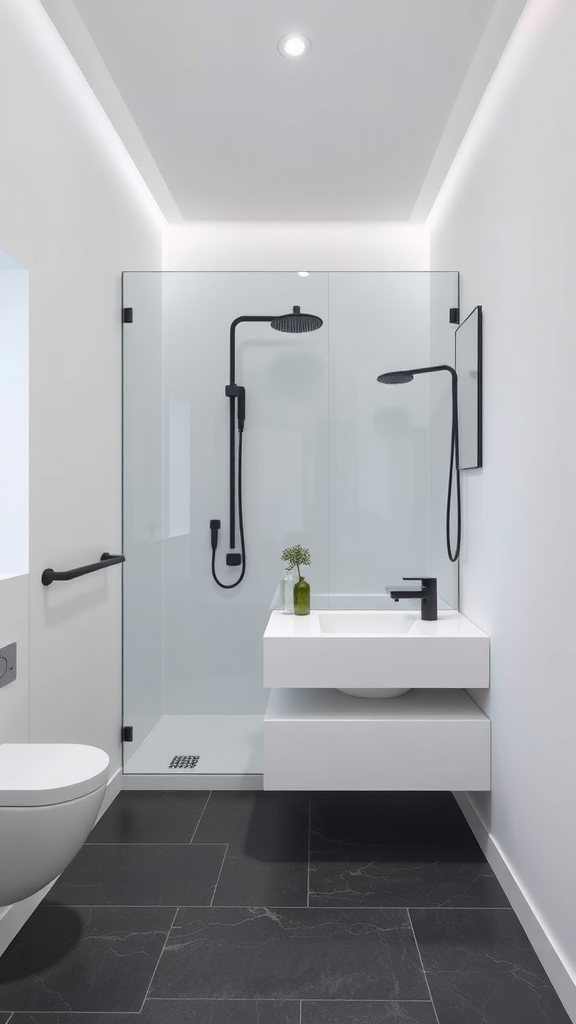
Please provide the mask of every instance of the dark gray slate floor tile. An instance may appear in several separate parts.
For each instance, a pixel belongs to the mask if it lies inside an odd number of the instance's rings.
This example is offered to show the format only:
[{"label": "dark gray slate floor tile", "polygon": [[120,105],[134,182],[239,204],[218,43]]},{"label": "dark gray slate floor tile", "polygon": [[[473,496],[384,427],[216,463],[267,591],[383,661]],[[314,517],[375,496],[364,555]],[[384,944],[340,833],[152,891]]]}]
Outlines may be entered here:
[{"label": "dark gray slate floor tile", "polygon": [[450,851],[465,849],[479,850],[477,842],[453,795],[445,792],[414,792],[403,794],[393,794],[404,798],[395,809],[394,819],[398,842],[402,845],[406,844],[413,848],[417,845],[442,847]]},{"label": "dark gray slate floor tile", "polygon": [[209,797],[209,792],[121,792],[89,835],[87,843],[183,843],[190,842]]},{"label": "dark gray slate floor tile", "polygon": [[0,1008],[31,1011],[139,1011],[174,916],[173,908],[72,908],[40,905],[0,959]]},{"label": "dark gray slate floor tile", "polygon": [[431,1002],[403,1001],[380,1002],[376,1001],[304,1001],[302,1005],[302,1024],[437,1024],[437,1019]]},{"label": "dark gray slate floor tile", "polygon": [[189,1000],[150,1000],[145,1003],[141,1014],[106,1013],[98,1014],[80,1013],[66,1014],[16,1013],[10,1024],[300,1024],[300,1004],[298,1000],[281,1002],[272,1001],[230,1000],[223,1001]]},{"label": "dark gray slate floor tile", "polygon": [[509,903],[497,879],[478,847],[451,851],[445,848],[363,846],[353,842],[332,843],[328,849],[326,842],[320,843],[320,849],[314,849],[315,835],[311,838],[310,883],[310,906],[337,907],[509,907]]},{"label": "dark gray slate floor tile", "polygon": [[49,893],[48,902],[64,903],[70,906],[149,906],[210,905],[226,849],[224,845],[139,845],[113,845],[85,845]]},{"label": "dark gray slate floor tile", "polygon": [[345,842],[349,845],[370,846],[394,846],[406,844],[413,848],[419,845],[441,847],[454,851],[461,849],[479,849],[474,837],[452,794],[431,792],[347,792],[314,793],[311,798],[311,833],[314,849],[330,848],[332,843]]},{"label": "dark gray slate floor tile", "polygon": [[180,909],[149,992],[151,997],[282,999],[429,999],[407,911],[397,910],[247,909]]},{"label": "dark gray slate floor tile", "polygon": [[236,793],[221,792],[213,793],[194,839],[194,843],[228,843],[229,847],[214,899],[214,906],[306,906],[307,896],[309,810],[307,796],[281,793],[243,792]]},{"label": "dark gray slate floor tile", "polygon": [[145,1004],[141,1024],[300,1024],[300,1000],[285,1001],[265,1000],[157,1000],[151,999]]},{"label": "dark gray slate floor tile", "polygon": [[410,913],[440,1024],[535,1024],[571,1024],[518,920],[511,910],[418,910]]},{"label": "dark gray slate floor tile", "polygon": [[391,793],[341,792],[312,793],[311,800],[311,834],[317,845],[323,841],[330,842],[344,840],[361,844],[377,844],[385,846],[398,845],[395,823],[395,813],[398,807],[404,805],[404,794]]},{"label": "dark gray slate floor tile", "polygon": [[10,1012],[4,1013],[0,1013],[0,1024],[7,1024],[11,1017],[12,1016]]},{"label": "dark gray slate floor tile", "polygon": [[140,1014],[135,1012],[119,1013],[112,1013],[108,1012],[98,1013],[67,1012],[58,1013],[35,1012],[15,1012],[9,1024],[142,1024],[142,1018]]}]

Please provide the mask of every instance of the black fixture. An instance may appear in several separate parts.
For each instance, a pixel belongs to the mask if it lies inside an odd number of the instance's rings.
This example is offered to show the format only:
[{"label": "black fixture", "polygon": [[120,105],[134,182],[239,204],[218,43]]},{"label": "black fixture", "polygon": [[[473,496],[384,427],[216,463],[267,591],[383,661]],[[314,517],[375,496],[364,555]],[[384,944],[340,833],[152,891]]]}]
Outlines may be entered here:
[{"label": "black fixture", "polygon": [[292,312],[284,316],[276,317],[271,320],[271,328],[283,333],[308,333],[316,330],[321,327],[323,323],[322,319],[314,315],[306,314],[302,313],[299,306],[294,306]]},{"label": "black fixture", "polygon": [[[241,323],[252,323],[267,322],[275,330],[285,333],[297,334],[311,332],[321,327],[324,321],[318,316],[302,313],[299,306],[294,306],[292,312],[282,316],[239,316],[230,325],[229,383],[225,388],[225,395],[230,399],[229,414],[229,542],[230,550],[226,556],[226,565],[231,566],[241,566],[241,571],[237,581],[229,584],[222,583],[217,577],[215,565],[220,520],[210,520],[210,525],[212,556],[212,575],[215,582],[223,589],[233,589],[242,582],[246,569],[246,555],[244,529],[242,484],[243,480],[242,460],[243,456],[243,437],[246,409],[246,393],[244,387],[236,383],[236,327]],[[240,540],[240,552],[235,551],[236,543],[236,493],[238,505],[238,524]],[[238,435],[237,468],[236,465],[236,431]]]},{"label": "black fixture", "polygon": [[418,591],[412,587],[406,587],[398,586],[385,588],[391,599],[397,601],[401,599],[417,599],[421,601],[421,619],[428,621],[434,621],[438,619],[437,608],[437,579],[433,577],[402,577],[406,581],[421,581],[423,587]]},{"label": "black fixture", "polygon": [[55,581],[66,581],[74,579],[86,574],[94,572],[125,561],[125,555],[111,555],[108,553],[102,553],[100,561],[65,571],[56,571],[51,568],[47,568],[42,572],[41,581],[44,586],[48,586]]},{"label": "black fixture", "polygon": [[455,331],[455,369],[458,374],[459,388],[459,441],[460,445],[459,458],[460,470],[481,468],[482,464],[482,307],[478,304]]},{"label": "black fixture", "polygon": [[[450,462],[446,509],[446,541],[448,556],[451,562],[456,562],[460,554],[461,540],[461,498],[460,483],[458,409],[458,377],[454,368],[446,364],[385,373],[378,376],[377,380],[382,383],[389,384],[403,384],[412,381],[415,375],[446,371],[450,373],[452,381],[452,421],[450,451]],[[455,549],[452,549],[451,534],[451,510],[453,481],[455,475],[456,481],[457,509],[457,533]]]}]

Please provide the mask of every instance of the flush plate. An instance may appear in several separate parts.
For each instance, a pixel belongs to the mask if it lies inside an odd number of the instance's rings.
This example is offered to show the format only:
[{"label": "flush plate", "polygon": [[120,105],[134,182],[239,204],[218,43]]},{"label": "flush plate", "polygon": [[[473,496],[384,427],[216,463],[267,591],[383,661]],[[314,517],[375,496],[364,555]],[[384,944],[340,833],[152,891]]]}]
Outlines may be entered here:
[{"label": "flush plate", "polygon": [[15,642],[0,648],[0,688],[14,681],[17,676],[17,644]]}]

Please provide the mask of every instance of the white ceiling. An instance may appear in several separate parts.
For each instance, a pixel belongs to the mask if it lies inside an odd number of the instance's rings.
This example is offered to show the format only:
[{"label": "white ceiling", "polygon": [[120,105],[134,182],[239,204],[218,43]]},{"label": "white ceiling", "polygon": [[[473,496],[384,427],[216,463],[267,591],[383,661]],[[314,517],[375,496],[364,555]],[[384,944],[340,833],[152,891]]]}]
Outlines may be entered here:
[{"label": "white ceiling", "polygon": [[[169,220],[406,220],[425,216],[489,78],[526,0],[42,0],[156,195]],[[300,62],[284,59],[277,51],[277,40],[289,31],[301,31],[312,40],[312,52]]]}]

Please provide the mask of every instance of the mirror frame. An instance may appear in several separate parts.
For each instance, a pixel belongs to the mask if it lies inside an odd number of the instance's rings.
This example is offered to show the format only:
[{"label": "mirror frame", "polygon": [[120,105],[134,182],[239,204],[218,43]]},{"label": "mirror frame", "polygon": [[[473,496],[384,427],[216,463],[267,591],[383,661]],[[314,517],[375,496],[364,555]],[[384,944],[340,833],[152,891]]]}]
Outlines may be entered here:
[{"label": "mirror frame", "polygon": [[[476,318],[476,356],[477,390],[476,439],[476,460],[466,465],[461,462],[459,467],[461,470],[481,468],[483,455],[482,444],[482,305],[477,305],[455,330],[455,367],[460,382],[460,372],[458,366],[458,333],[472,318]],[[459,412],[458,416],[459,420],[460,440],[462,437],[462,419],[461,390],[459,386]]]}]

